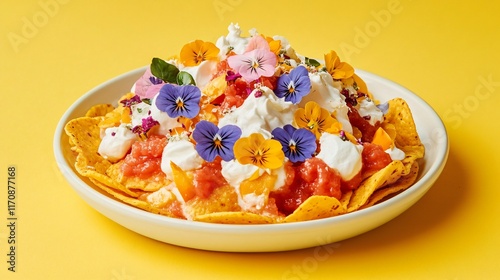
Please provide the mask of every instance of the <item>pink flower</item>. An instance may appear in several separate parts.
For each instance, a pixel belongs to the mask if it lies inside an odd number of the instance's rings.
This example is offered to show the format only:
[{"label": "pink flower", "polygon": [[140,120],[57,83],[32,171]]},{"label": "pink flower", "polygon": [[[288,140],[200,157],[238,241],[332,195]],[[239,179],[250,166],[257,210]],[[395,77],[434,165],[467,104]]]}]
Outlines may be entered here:
[{"label": "pink flower", "polygon": [[247,46],[245,50],[245,52],[249,52],[256,49],[264,49],[269,51],[270,49],[269,43],[267,42],[265,38],[259,35],[254,35],[249,41]]},{"label": "pink flower", "polygon": [[144,74],[136,81],[135,86],[135,94],[139,95],[142,98],[152,98],[157,94],[164,84],[164,82],[160,79],[152,75],[150,68],[148,67]]},{"label": "pink flower", "polygon": [[267,77],[273,76],[275,72],[275,68],[277,61],[276,55],[272,52],[268,50],[264,49],[258,48],[240,55],[231,56],[227,59],[229,66],[242,76],[247,82],[251,82],[258,79],[262,76]]}]

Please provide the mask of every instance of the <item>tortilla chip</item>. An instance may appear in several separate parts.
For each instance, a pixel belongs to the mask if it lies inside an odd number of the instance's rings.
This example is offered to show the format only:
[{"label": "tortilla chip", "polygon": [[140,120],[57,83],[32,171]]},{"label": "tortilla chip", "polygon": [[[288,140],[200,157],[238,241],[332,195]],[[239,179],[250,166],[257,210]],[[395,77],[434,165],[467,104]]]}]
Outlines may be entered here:
[{"label": "tortilla chip", "polygon": [[111,188],[100,182],[96,180],[92,179],[90,180],[98,187],[115,198],[116,199],[125,203],[143,210],[148,211],[154,213],[159,213],[160,211],[159,209],[151,206],[148,202],[140,200],[136,198],[131,197],[115,189]]},{"label": "tortilla chip", "polygon": [[424,146],[421,141],[417,131],[411,111],[406,101],[400,98],[395,98],[388,102],[389,107],[384,119],[384,123],[388,123],[392,124],[397,132],[394,142],[396,146],[403,151],[406,155],[403,161],[405,168],[403,175],[409,174],[414,161],[424,156],[425,150]]},{"label": "tortilla chip", "polygon": [[283,221],[284,223],[291,222],[306,221],[336,216],[345,213],[346,209],[339,200],[333,197],[325,196],[315,196],[310,197],[303,202],[294,212],[286,217]]},{"label": "tortilla chip", "polygon": [[373,194],[369,199],[367,203],[360,208],[365,208],[374,205],[395,195],[398,194],[407,189],[416,181],[418,174],[419,168],[419,164],[415,161],[411,168],[411,172],[407,175],[400,178],[394,183],[386,187],[377,190]]},{"label": "tortilla chip", "polygon": [[104,116],[108,113],[114,110],[114,109],[113,105],[109,104],[98,104],[93,106],[86,112],[85,117],[97,117]]},{"label": "tortilla chip", "polygon": [[347,212],[351,212],[356,210],[365,204],[373,193],[378,189],[389,184],[393,183],[400,178],[402,173],[404,170],[404,164],[400,161],[393,161],[385,167],[374,174],[370,177],[364,180],[361,184],[358,189],[354,190],[353,194],[348,205]]},{"label": "tortilla chip", "polygon": [[348,205],[353,194],[353,191],[350,191],[343,193],[341,198],[340,201],[343,207],[346,209],[348,208]]},{"label": "tortilla chip", "polygon": [[274,219],[270,217],[252,213],[246,212],[218,212],[202,215],[196,216],[193,220],[203,222],[223,224],[269,224],[274,223]]},{"label": "tortilla chip", "polygon": [[102,118],[100,117],[80,117],[72,120],[65,125],[65,130],[70,139],[70,143],[74,144],[74,151],[78,153],[75,164],[76,171],[81,175],[98,181],[109,187],[116,189],[133,197],[137,197],[138,194],[129,190],[119,183],[114,181],[110,177],[106,175],[106,170],[113,164],[98,154],[98,149],[100,142],[100,131],[98,124]]},{"label": "tortilla chip", "polygon": [[233,187],[226,185],[216,188],[208,198],[204,198],[196,197],[186,202],[184,209],[186,216],[192,217],[195,221],[201,216],[213,213],[222,212],[237,212],[242,211],[238,203],[238,197]]},{"label": "tortilla chip", "polygon": [[121,170],[121,166],[123,165],[123,161],[119,161],[109,167],[106,171],[106,173],[112,180],[121,184],[128,190],[140,190],[149,192],[153,192],[158,190],[162,187],[170,184],[170,180],[167,179],[165,173],[160,173],[155,175],[148,178],[128,177],[123,175],[123,173]]}]

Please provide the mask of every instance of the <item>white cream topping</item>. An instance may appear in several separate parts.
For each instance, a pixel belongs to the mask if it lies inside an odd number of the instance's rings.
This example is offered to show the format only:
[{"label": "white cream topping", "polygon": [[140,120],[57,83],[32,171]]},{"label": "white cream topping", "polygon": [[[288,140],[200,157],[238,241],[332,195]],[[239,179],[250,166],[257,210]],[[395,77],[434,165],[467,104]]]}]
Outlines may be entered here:
[{"label": "white cream topping", "polygon": [[184,67],[180,70],[188,73],[192,76],[195,81],[196,86],[201,89],[203,89],[209,82],[212,78],[213,73],[217,72],[216,71],[217,65],[217,61],[210,60],[206,60],[202,62],[199,65],[195,66]]},{"label": "white cream topping", "polygon": [[135,134],[124,124],[119,125],[121,126],[115,127],[111,127],[106,129],[103,137],[98,148],[98,152],[101,156],[110,161],[114,162],[124,158],[127,153],[130,149],[133,143],[138,139],[136,134]]},{"label": "white cream topping", "polygon": [[158,94],[151,100],[150,115],[154,120],[155,120],[159,122],[159,126],[157,132],[157,133],[162,135],[166,135],[168,134],[170,129],[180,126],[180,124],[178,123],[176,118],[173,118],[169,117],[167,113],[160,110],[155,104]]},{"label": "white cream topping", "polygon": [[131,106],[132,119],[131,121],[132,127],[134,127],[138,125],[142,125],[142,119],[148,117],[150,113],[150,105],[144,102],[140,102]]},{"label": "white cream topping", "polygon": [[358,104],[357,109],[360,115],[360,116],[365,117],[369,116],[369,120],[368,120],[371,125],[375,125],[378,122],[382,122],[384,118],[383,116],[383,112],[378,108],[372,100],[368,98],[364,98]]},{"label": "white cream topping", "polygon": [[360,145],[356,145],[349,141],[344,141],[337,135],[326,133],[322,133],[320,140],[321,150],[316,157],[321,159],[330,167],[338,171],[344,181],[348,181],[361,171],[362,165],[362,157],[361,155],[363,147]]},{"label": "white cream topping", "polygon": [[162,154],[161,165],[161,169],[166,175],[167,179],[173,180],[173,175],[170,163],[172,161],[184,171],[188,171],[200,168],[204,160],[200,157],[195,149],[195,145],[187,139],[180,139],[175,141],[169,140],[169,141],[164,149]]},{"label": "white cream topping", "polygon": [[249,178],[256,172],[260,169],[256,166],[251,164],[246,164],[244,165],[235,160],[229,161],[221,161],[221,168],[222,166],[221,173],[226,180],[229,184],[237,189],[237,193],[239,193],[239,187],[241,183],[245,180]]},{"label": "white cream topping", "polygon": [[227,53],[231,50],[237,54],[243,54],[249,41],[250,37],[241,37],[241,30],[238,24],[231,23],[228,28],[228,36],[222,36],[217,40],[215,45],[219,48],[221,58],[225,58]]},{"label": "white cream topping", "polygon": [[172,192],[168,189],[168,186],[164,186],[158,190],[148,195],[146,199],[148,203],[149,203],[154,207],[160,208],[166,206],[168,202],[175,199],[176,198]]},{"label": "white cream topping", "polygon": [[273,190],[277,190],[284,186],[287,175],[284,165],[278,169],[270,170],[263,169],[251,164],[241,164],[235,160],[223,161],[221,163],[222,168],[221,173],[225,179],[235,190],[238,195],[238,203],[241,208],[246,210],[254,208],[260,209],[265,201],[265,195],[257,195],[254,193],[243,195],[241,195],[240,186],[242,182],[252,177],[257,171],[260,176],[266,172],[276,176],[276,181]]},{"label": "white cream topping", "polygon": [[[265,138],[271,138],[271,133],[274,128],[278,127],[282,127],[293,122],[293,116],[297,106],[291,103],[278,98],[271,89],[263,86],[259,89],[255,89],[248,97],[240,107],[236,108],[231,112],[227,114],[219,120],[219,127],[229,124],[237,125],[242,131],[242,137],[246,137],[253,133],[258,132],[262,133]],[[262,94],[261,96],[256,97],[255,93]]]},{"label": "white cream topping", "polygon": [[311,82],[311,90],[309,94],[303,97],[298,106],[304,107],[307,102],[314,101],[320,105],[323,108],[333,113],[335,117],[342,125],[342,129],[347,132],[352,133],[352,127],[349,121],[348,114],[349,109],[345,101],[345,96],[341,94],[339,90],[334,87],[334,82],[332,77],[329,73],[321,71],[322,72],[309,73],[309,77]]},{"label": "white cream topping", "polygon": [[384,151],[388,154],[389,154],[392,160],[403,160],[405,157],[406,156],[404,152],[400,149],[394,146],[393,148],[390,148]]}]

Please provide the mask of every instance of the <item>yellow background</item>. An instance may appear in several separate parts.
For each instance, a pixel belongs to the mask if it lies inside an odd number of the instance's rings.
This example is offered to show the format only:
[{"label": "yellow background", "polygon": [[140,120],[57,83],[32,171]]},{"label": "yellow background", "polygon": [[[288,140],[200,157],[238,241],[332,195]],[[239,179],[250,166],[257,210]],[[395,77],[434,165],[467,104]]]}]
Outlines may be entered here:
[{"label": "yellow background", "polygon": [[[340,1],[259,1],[252,0],[168,1],[71,1],[41,0],[25,1],[3,0],[0,5],[0,144],[0,279],[108,279],[121,280],[144,279],[363,279],[490,279],[496,275],[500,257],[499,178],[499,126],[500,52],[498,1],[424,1],[412,0]],[[398,82],[418,94],[435,108],[447,126],[451,145],[448,163],[437,183],[418,203],[396,219],[370,232],[329,246],[289,252],[244,254],[207,252],[177,247],[152,240],[134,233],[105,218],[86,204],[71,188],[59,173],[54,160],[52,143],[55,126],[66,109],[85,92],[112,77],[147,64],[154,56],[165,58],[177,53],[184,44],[195,39],[214,41],[226,32],[230,22],[238,22],[245,32],[254,27],[265,35],[285,35],[299,53],[320,58],[331,49],[336,50],[343,59],[355,66]],[[7,271],[7,168],[10,164],[17,166],[17,273]]]}]

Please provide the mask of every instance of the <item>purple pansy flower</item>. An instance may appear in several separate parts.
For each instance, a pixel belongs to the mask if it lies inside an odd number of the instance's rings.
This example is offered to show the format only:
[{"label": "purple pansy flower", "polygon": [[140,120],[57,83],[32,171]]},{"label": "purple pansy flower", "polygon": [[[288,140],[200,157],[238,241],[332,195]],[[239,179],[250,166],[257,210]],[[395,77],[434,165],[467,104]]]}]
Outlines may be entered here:
[{"label": "purple pansy flower", "polygon": [[293,163],[305,161],[307,159],[312,157],[315,152],[317,147],[316,142],[316,138],[314,134],[310,131],[306,129],[296,129],[291,125],[287,124],[282,128],[275,128],[272,132],[273,137],[277,140],[282,144],[282,149],[286,157]]},{"label": "purple pansy flower", "polygon": [[240,128],[234,125],[226,125],[219,129],[216,125],[208,121],[202,120],[196,126],[192,134],[193,138],[196,142],[195,148],[199,155],[206,161],[211,162],[219,155],[225,162],[234,159],[233,144],[238,140],[242,133]]},{"label": "purple pansy flower", "polygon": [[199,112],[200,108],[199,104],[201,96],[201,92],[199,88],[192,85],[188,85],[178,86],[170,84],[165,84],[160,90],[155,103],[158,109],[162,111],[167,113],[169,117],[174,118],[182,116],[188,118],[194,118]]},{"label": "purple pansy flower", "polygon": [[303,97],[309,93],[311,88],[311,84],[307,69],[303,66],[299,66],[291,70],[289,74],[285,74],[279,77],[275,91],[274,91],[277,97],[281,98],[285,97],[285,101],[289,101],[295,104],[299,103]]}]

